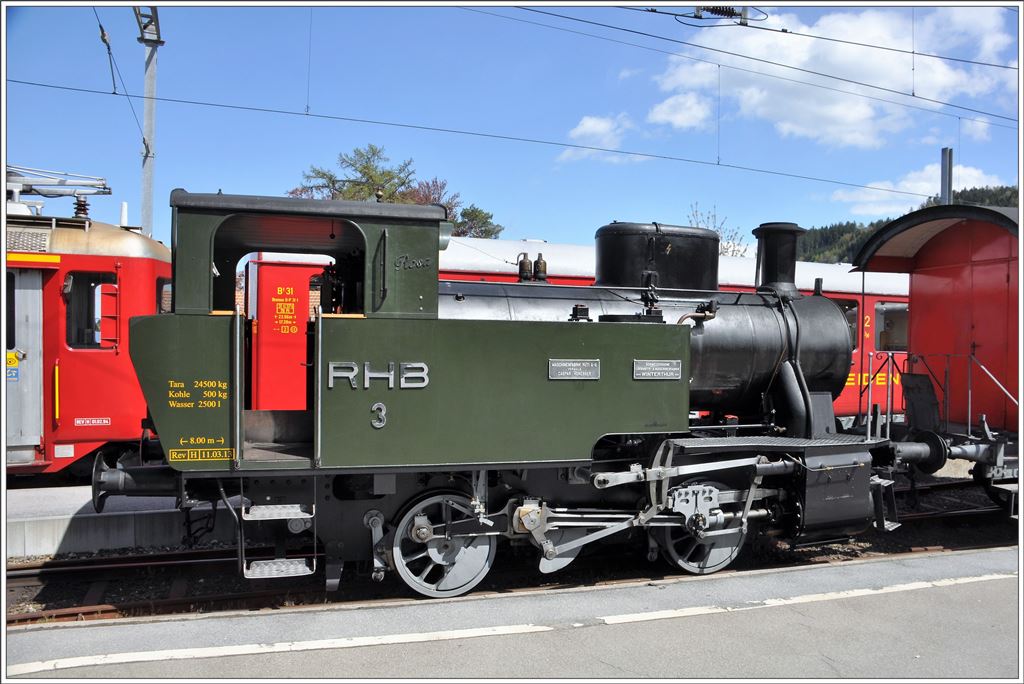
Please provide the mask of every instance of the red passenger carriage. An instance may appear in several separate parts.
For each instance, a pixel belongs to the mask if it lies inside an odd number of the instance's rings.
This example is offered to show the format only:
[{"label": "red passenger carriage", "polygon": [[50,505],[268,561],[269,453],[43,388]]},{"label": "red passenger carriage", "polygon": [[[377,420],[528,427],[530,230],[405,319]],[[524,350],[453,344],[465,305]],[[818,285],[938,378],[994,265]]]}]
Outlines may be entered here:
[{"label": "red passenger carriage", "polygon": [[90,456],[101,450],[112,460],[137,450],[147,409],[127,352],[128,326],[131,316],[152,314],[170,304],[170,251],[165,246],[133,229],[93,221],[86,213],[84,199],[79,199],[75,218],[61,218],[31,213],[30,203],[8,200],[5,224],[6,367],[7,475],[23,475],[59,472],[79,464],[82,471],[93,465]]},{"label": "red passenger carriage", "polygon": [[854,261],[864,271],[910,274],[910,288],[906,370],[908,423],[912,433],[936,433],[953,446],[973,454],[975,477],[990,483],[1004,481],[1003,485],[990,486],[990,495],[1013,508],[1018,476],[1016,446],[1019,431],[1019,354],[1018,209],[941,204],[908,214],[884,226],[866,243]]}]

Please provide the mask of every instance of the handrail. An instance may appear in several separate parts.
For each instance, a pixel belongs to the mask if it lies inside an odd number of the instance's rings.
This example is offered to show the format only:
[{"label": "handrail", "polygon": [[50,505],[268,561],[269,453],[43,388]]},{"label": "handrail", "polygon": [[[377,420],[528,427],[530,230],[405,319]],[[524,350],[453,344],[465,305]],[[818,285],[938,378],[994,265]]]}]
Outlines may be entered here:
[{"label": "handrail", "polygon": [[54,400],[54,419],[57,427],[59,427],[61,423],[60,418],[60,407],[59,384],[59,365],[60,359],[58,358],[54,361],[53,374]]},{"label": "handrail", "polygon": [[[973,424],[973,376],[972,369],[975,364],[989,377],[1009,401],[1019,408],[1019,401],[1005,388],[988,368],[972,353],[952,353],[908,354],[908,363],[915,363],[919,361],[923,363],[929,375],[943,393],[943,416],[947,431],[949,431],[949,399],[950,393],[949,380],[950,363],[951,359],[967,359],[966,369],[967,381],[966,395],[967,405],[967,433],[971,435]],[[940,383],[927,362],[928,356],[935,357],[941,357],[945,359],[945,379]]]},{"label": "handrail", "polygon": [[314,321],[315,329],[315,352],[316,356],[314,370],[314,412],[315,424],[314,447],[314,468],[321,468],[322,428],[322,411],[321,382],[323,365],[322,361],[323,355],[322,349],[323,321],[321,305],[317,304]]},{"label": "handrail", "polygon": [[382,246],[381,290],[380,294],[381,301],[382,305],[387,296],[387,279],[388,263],[387,259],[388,229],[384,227],[382,234],[381,242]]},{"label": "handrail", "polygon": [[[859,397],[863,397],[867,393],[866,425],[870,434],[871,427],[872,395],[872,388],[878,375],[885,369],[886,387],[886,439],[891,436],[891,425],[893,417],[893,379],[897,376],[903,377],[904,372],[896,361],[895,355],[904,352],[878,351],[868,355],[867,361],[868,380],[865,386],[859,390]],[[885,360],[877,369],[873,369],[872,359]]]},{"label": "handrail", "polygon": [[233,469],[240,469],[244,443],[243,413],[244,389],[243,385],[244,339],[244,333],[241,313],[236,310],[233,314],[233,348],[232,352],[233,360],[233,384],[232,418],[234,425],[234,435],[235,449],[232,464]]},{"label": "handrail", "polygon": [[1019,406],[1018,400],[1013,397],[1010,393],[995,377],[977,358],[973,353],[970,357],[988,376],[1015,406]]}]

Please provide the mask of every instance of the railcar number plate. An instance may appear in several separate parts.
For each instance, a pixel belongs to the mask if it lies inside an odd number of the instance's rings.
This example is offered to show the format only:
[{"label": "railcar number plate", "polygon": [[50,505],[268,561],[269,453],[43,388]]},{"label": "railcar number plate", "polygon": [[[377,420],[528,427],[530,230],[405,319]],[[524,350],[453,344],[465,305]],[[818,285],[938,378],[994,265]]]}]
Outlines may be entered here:
[{"label": "railcar number plate", "polygon": [[600,359],[548,359],[548,380],[600,380]]},{"label": "railcar number plate", "polygon": [[633,360],[633,380],[679,380],[682,376],[682,365],[681,360]]}]

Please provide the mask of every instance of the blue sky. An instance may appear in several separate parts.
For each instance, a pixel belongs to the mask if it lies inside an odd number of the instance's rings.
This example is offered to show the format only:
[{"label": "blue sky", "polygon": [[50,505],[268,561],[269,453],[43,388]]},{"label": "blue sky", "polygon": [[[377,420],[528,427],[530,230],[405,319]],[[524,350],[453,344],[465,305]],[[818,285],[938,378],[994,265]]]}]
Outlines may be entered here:
[{"label": "blue sky", "polygon": [[[1020,71],[887,51],[739,26],[697,29],[665,16],[612,7],[534,6],[545,11],[757,57],[888,89],[880,90],[662,40],[500,5],[460,7],[320,6],[310,7],[220,7],[161,5],[158,97],[291,111],[301,115],[253,112],[162,101],[157,104],[154,236],[170,243],[170,190],[281,195],[298,184],[311,164],[336,168],[337,154],[373,143],[384,147],[394,164],[411,157],[419,179],[443,178],[465,203],[481,206],[507,229],[501,237],[589,244],[596,229],[611,220],[687,224],[694,204],[746,233],[764,221],[794,221],[808,227],[846,220],[872,221],[917,207],[924,198],[728,168],[732,165],[928,194],[938,194],[940,149],[954,147],[955,185],[1018,184],[1020,137],[1017,129]],[[111,96],[111,71],[92,5],[50,7],[5,4],[5,162],[106,177],[114,195],[92,199],[93,218],[117,223],[120,201],[128,201],[130,222],[140,219],[141,135],[126,98]],[[769,18],[753,25],[1014,67],[1019,63],[1020,2],[1009,7],[861,6],[763,7]],[[129,94],[143,94],[143,53],[131,5],[97,7]],[[310,114],[366,119],[582,145],[709,162],[705,164],[303,116],[308,104]],[[752,70],[890,100],[884,102],[756,74]],[[12,83],[10,79],[101,91],[93,94]],[[52,213],[71,213],[69,200],[49,200]],[[692,12],[692,6],[657,6],[663,12]],[[144,103],[133,101],[140,122]]]}]

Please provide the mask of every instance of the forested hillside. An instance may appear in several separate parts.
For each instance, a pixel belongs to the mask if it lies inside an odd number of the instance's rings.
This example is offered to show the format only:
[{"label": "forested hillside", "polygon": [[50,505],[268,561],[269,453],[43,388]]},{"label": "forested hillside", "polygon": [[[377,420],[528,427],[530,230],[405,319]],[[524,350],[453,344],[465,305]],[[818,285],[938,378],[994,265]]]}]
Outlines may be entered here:
[{"label": "forested hillside", "polygon": [[[798,260],[830,263],[850,263],[863,243],[879,228],[890,222],[893,218],[884,218],[865,224],[858,222],[843,222],[809,229],[798,242]],[[952,193],[954,203],[975,204],[989,206],[1018,207],[1018,186],[998,186],[996,187],[972,188]],[[931,197],[918,208],[937,205],[939,201],[938,197]]]}]

